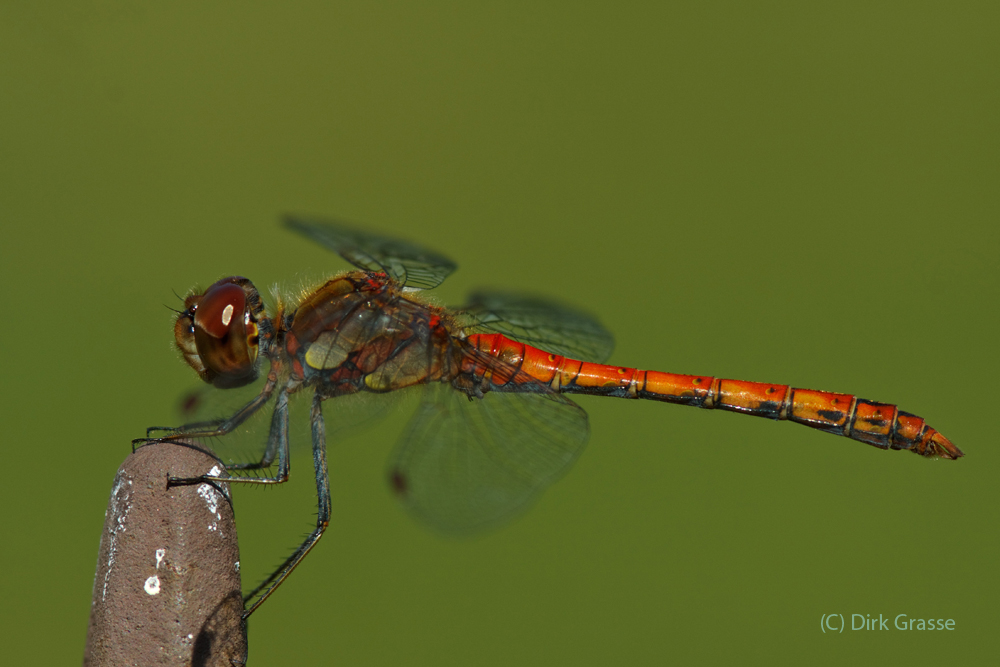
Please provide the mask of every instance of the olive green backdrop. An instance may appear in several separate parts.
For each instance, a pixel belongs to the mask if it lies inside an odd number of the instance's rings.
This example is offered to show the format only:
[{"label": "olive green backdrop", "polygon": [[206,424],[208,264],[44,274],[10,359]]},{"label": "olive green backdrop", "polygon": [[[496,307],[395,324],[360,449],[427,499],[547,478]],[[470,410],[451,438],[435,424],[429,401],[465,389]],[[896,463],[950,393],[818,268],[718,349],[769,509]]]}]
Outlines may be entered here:
[{"label": "olive green backdrop", "polygon": [[[787,663],[973,664],[996,658],[998,642],[997,260],[1000,18],[996,3],[600,3],[183,3],[153,8],[98,1],[0,4],[0,271],[4,288],[0,604],[4,664],[74,664],[81,660],[102,519],[114,471],[147,425],[174,421],[175,398],[195,381],[170,345],[173,294],[233,273],[292,287],[347,267],[340,259],[277,227],[278,215],[287,210],[334,215],[421,242],[454,258],[461,267],[437,293],[450,304],[481,284],[535,290],[590,308],[616,332],[614,363],[851,392],[923,415],[968,453],[961,462],[929,461],[787,424],[649,402],[581,398],[592,420],[592,442],[577,466],[522,519],[476,540],[445,540],[425,530],[396,507],[383,482],[383,465],[404,418],[393,417],[363,437],[330,445],[335,518],[319,548],[250,622],[251,665],[547,665]],[[235,492],[245,586],[255,584],[310,528],[315,510],[307,452],[298,451],[290,485]],[[830,613],[956,619],[952,632],[856,631],[821,633],[821,616]]]}]

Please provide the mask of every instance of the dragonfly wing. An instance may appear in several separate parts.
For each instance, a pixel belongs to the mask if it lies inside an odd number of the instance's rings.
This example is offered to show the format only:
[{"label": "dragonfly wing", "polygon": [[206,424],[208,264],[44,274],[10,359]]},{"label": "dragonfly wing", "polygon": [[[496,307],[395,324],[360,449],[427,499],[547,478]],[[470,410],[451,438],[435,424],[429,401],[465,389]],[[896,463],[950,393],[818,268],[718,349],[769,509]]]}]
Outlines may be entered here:
[{"label": "dragonfly wing", "polygon": [[371,271],[383,271],[403,285],[415,289],[430,289],[439,285],[457,267],[455,263],[443,256],[408,242],[358,230],[339,222],[318,219],[287,216],[284,221],[286,226],[340,255],[354,266]]},{"label": "dragonfly wing", "polygon": [[568,469],[582,451],[588,436],[588,420],[585,412],[573,402],[553,392],[513,393],[495,391],[474,399],[446,384],[429,386],[424,400],[398,447],[390,466],[389,481],[396,495],[412,513],[436,529],[451,534],[472,533],[502,523],[527,508],[538,495]]},{"label": "dragonfly wing", "polygon": [[576,359],[600,363],[606,361],[615,346],[612,334],[591,315],[568,306],[530,295],[500,292],[480,291],[470,296],[470,303],[458,311],[459,323],[464,326],[468,333],[500,333],[513,339],[553,353]]}]

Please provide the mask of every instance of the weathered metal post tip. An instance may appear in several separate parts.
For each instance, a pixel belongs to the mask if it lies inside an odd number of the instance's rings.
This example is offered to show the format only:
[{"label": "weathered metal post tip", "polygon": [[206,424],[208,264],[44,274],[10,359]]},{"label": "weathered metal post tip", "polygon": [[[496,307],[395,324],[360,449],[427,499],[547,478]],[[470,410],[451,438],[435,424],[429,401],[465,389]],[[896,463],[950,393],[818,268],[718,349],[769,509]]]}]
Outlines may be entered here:
[{"label": "weathered metal post tip", "polygon": [[84,663],[88,667],[119,665],[150,665],[207,667],[241,665],[246,663],[247,641],[240,581],[238,544],[228,484],[222,483],[168,486],[168,477],[192,478],[222,472],[223,466],[209,451],[184,443],[155,443],[140,448],[126,459],[115,476],[100,544]]}]

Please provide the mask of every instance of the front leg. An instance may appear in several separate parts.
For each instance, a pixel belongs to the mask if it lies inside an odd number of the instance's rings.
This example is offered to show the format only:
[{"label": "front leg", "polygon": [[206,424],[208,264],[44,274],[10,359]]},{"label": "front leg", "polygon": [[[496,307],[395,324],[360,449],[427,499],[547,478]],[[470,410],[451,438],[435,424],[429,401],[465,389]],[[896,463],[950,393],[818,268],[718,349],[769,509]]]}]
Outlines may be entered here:
[{"label": "front leg", "polygon": [[[270,398],[277,384],[277,379],[281,368],[278,362],[272,362],[265,384],[260,393],[229,417],[187,424],[177,427],[147,427],[147,437],[134,439],[132,445],[134,453],[137,445],[141,446],[147,443],[192,438],[199,438],[223,436],[231,432],[259,410]],[[155,437],[150,434],[156,431],[165,431],[165,435]]]},{"label": "front leg", "polygon": [[[259,395],[255,397],[230,417],[219,419],[188,424],[177,427],[148,427],[147,432],[147,437],[134,439],[132,443],[134,452],[136,445],[188,438],[199,438],[223,436],[229,433],[243,423],[266,403],[270,398],[273,391],[273,385],[268,383]],[[167,431],[166,435],[155,437],[149,435],[155,431]]]}]

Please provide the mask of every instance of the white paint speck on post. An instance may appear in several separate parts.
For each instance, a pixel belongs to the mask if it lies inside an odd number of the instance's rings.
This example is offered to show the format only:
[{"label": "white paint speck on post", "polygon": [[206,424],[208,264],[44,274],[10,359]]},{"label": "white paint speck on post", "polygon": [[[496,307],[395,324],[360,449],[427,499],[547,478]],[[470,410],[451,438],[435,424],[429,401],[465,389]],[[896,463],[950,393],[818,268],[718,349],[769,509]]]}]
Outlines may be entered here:
[{"label": "white paint speck on post", "polygon": [[[210,522],[207,526],[208,532],[218,532],[221,538],[225,536],[218,529],[218,521],[221,521],[221,516],[219,512],[219,501],[223,496],[214,485],[205,483],[198,486],[197,491],[198,495],[203,498],[209,511],[217,521]],[[207,474],[211,476],[220,476],[223,471],[217,466],[213,466]]]},{"label": "white paint speck on post", "polygon": [[157,576],[153,575],[146,579],[144,585],[144,589],[148,595],[153,596],[157,595],[160,591],[160,582]]},{"label": "white paint speck on post", "polygon": [[218,504],[219,494],[210,484],[201,484],[197,490],[198,495],[204,499],[210,512],[214,515],[218,517]]},{"label": "white paint speck on post", "polygon": [[156,569],[158,569],[165,555],[165,549],[162,548],[155,551],[156,563]]},{"label": "white paint speck on post", "polygon": [[[102,603],[106,600],[108,586],[115,564],[118,534],[126,530],[125,522],[131,508],[130,491],[125,491],[119,499],[119,494],[124,488],[125,478],[120,470],[115,479],[109,503],[109,509],[115,524],[109,531],[109,539],[108,556],[102,592]],[[131,486],[131,480],[127,480],[129,485]]]}]

